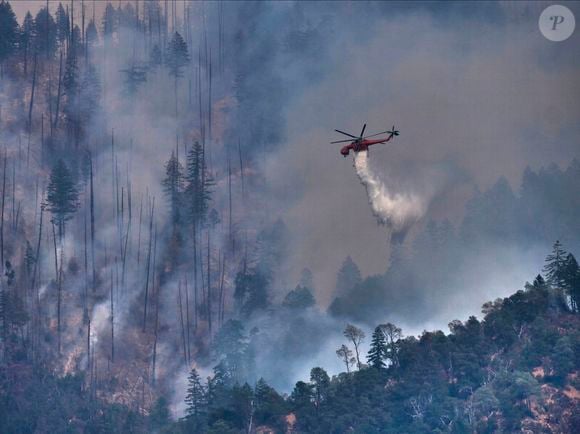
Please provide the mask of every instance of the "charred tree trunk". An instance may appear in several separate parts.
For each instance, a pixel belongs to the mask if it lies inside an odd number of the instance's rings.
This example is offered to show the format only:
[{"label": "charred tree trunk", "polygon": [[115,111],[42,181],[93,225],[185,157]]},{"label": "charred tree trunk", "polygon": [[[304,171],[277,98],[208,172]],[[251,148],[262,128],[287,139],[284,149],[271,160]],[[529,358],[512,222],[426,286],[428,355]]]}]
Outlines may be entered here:
[{"label": "charred tree trunk", "polygon": [[144,306],[143,329],[144,333],[146,329],[147,311],[148,306],[149,280],[151,264],[151,259],[153,235],[153,227],[154,205],[155,200],[153,197],[153,201],[150,214],[150,218],[149,233],[150,231],[148,250],[146,272],[145,293]]},{"label": "charred tree trunk", "polygon": [[4,156],[3,169],[2,196],[1,204],[0,219],[0,263],[1,261],[0,267],[4,268],[4,220],[5,222],[4,216],[5,208],[6,186],[6,175],[7,157],[6,152]]},{"label": "charred tree trunk", "polygon": [[92,290],[94,293],[96,286],[96,277],[95,254],[95,215],[94,200],[93,163],[92,156],[89,152],[90,168],[90,220],[91,242],[91,250],[92,272]]},{"label": "charred tree trunk", "polygon": [[32,85],[30,102],[29,106],[28,121],[28,125],[29,135],[31,130],[32,124],[31,125],[32,119],[32,115],[34,100],[36,84],[37,76],[37,56],[35,53],[34,59],[33,78]]},{"label": "charred tree trunk", "polygon": [[59,113],[60,109],[61,92],[62,82],[62,75],[63,57],[62,50],[60,53],[59,71],[59,75],[57,91],[57,99],[56,103],[55,114],[53,124],[53,128],[56,130],[58,126]]},{"label": "charred tree trunk", "polygon": [[110,291],[110,301],[111,317],[110,322],[111,320],[111,363],[114,363],[115,356],[114,335],[114,289],[113,272],[111,268]]},{"label": "charred tree trunk", "polygon": [[179,280],[178,285],[178,305],[180,321],[181,329],[181,335],[183,347],[184,355],[184,360],[187,365],[188,362],[187,346],[186,339],[185,326],[184,321],[182,301],[181,284],[181,280]]},{"label": "charred tree trunk", "polygon": [[156,258],[157,229],[155,228],[154,244],[153,253],[153,266],[152,287],[156,289],[155,293],[156,297],[155,303],[156,307],[155,314],[154,339],[153,354],[152,377],[152,384],[155,385],[156,379],[156,354],[158,338],[159,313],[160,291],[160,285],[155,284]]},{"label": "charred tree trunk", "polygon": [[207,258],[207,310],[208,328],[210,340],[212,335],[212,305],[211,280],[210,275],[211,277],[210,254],[210,230],[208,227],[207,236],[208,234]]}]

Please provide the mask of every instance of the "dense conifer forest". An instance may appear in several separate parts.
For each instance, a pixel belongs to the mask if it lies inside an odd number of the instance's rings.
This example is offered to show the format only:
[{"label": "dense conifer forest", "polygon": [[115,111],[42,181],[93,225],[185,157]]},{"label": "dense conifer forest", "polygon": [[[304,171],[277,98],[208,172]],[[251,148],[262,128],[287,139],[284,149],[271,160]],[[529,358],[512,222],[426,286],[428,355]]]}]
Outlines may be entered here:
[{"label": "dense conifer forest", "polygon": [[[348,214],[349,201],[326,211],[324,201],[291,209],[310,184],[306,172],[285,173],[292,164],[288,108],[317,85],[333,78],[333,44],[342,41],[345,18],[381,24],[391,12],[387,4],[371,3],[362,12],[344,1],[331,14],[323,3],[197,2],[168,0],[36,2],[32,10],[17,17],[14,2],[0,0],[0,433],[305,433],[576,433],[580,427],[580,269],[573,253],[580,252],[580,162],[573,158],[526,167],[515,181],[501,176],[482,187],[457,168],[447,169],[469,193],[452,216],[426,212],[407,233],[395,234],[380,226],[388,250],[380,272],[369,272],[364,262],[376,253],[369,250],[363,259],[346,254],[332,271],[307,258],[331,256],[333,248],[318,238]],[[292,216],[315,214],[318,208],[325,210],[324,227],[305,235]],[[448,323],[449,330],[422,331],[433,324]],[[352,32],[357,45],[369,42],[368,36]],[[323,170],[344,161],[333,147],[334,158]],[[442,201],[449,179],[431,201]],[[496,6],[484,5],[483,12],[493,14]]]}]

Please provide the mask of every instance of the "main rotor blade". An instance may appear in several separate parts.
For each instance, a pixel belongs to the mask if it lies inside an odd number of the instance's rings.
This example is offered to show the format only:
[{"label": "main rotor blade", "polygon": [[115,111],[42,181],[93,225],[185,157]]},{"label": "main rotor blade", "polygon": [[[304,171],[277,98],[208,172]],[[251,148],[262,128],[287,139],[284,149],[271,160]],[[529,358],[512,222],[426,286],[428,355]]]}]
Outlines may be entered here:
[{"label": "main rotor blade", "polygon": [[360,137],[362,138],[364,134],[364,132],[366,128],[366,122],[363,126],[362,131],[361,129]]},{"label": "main rotor blade", "polygon": [[348,133],[344,132],[340,130],[335,129],[335,131],[344,135],[351,137],[355,139],[359,138]]},{"label": "main rotor blade", "polygon": [[330,142],[332,144],[338,143],[353,142],[353,140],[349,139],[347,140],[342,140]]},{"label": "main rotor blade", "polygon": [[392,131],[386,130],[388,131],[385,131],[378,133],[366,136],[364,138],[374,137],[382,134],[390,133]]}]

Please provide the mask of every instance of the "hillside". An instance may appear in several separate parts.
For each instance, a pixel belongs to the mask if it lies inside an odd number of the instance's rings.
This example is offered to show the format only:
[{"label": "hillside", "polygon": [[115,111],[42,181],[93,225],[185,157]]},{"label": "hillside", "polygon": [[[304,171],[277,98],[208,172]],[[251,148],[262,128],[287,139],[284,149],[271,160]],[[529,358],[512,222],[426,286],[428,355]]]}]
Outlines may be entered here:
[{"label": "hillside", "polygon": [[[186,418],[171,423],[167,400],[161,397],[149,413],[140,412],[133,401],[127,405],[109,404],[106,399],[91,394],[82,372],[55,378],[47,366],[38,366],[21,355],[18,334],[12,334],[12,361],[1,365],[1,431],[7,433],[72,432],[247,433],[434,433],[575,433],[580,425],[580,378],[580,315],[574,311],[575,293],[566,267],[560,269],[553,255],[549,255],[546,269],[552,281],[560,276],[564,290],[547,283],[541,275],[511,296],[484,304],[482,321],[472,317],[465,321],[451,321],[449,335],[441,331],[425,332],[419,337],[403,337],[401,330],[391,323],[378,326],[373,333],[370,352],[357,363],[353,350],[344,345],[336,354],[345,361],[346,372],[330,378],[323,368],[313,367],[310,378],[297,382],[290,396],[279,394],[262,379],[251,385],[237,381],[255,349],[246,341],[241,323],[230,319],[215,339],[223,357],[206,383],[193,368],[189,376]],[[350,325],[344,332],[349,344],[365,339],[362,330]],[[105,396],[109,384],[102,382],[99,394]]]}]

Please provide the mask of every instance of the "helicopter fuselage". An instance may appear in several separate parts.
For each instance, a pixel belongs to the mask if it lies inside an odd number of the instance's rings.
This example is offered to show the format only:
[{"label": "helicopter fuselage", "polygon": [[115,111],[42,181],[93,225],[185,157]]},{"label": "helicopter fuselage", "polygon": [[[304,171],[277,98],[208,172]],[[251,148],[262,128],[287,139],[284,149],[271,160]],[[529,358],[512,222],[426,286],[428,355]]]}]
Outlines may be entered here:
[{"label": "helicopter fuselage", "polygon": [[367,139],[359,140],[354,140],[349,144],[341,148],[340,152],[344,157],[348,156],[351,150],[356,153],[363,151],[367,151],[368,147],[376,144],[385,143],[389,141],[393,137],[389,135],[389,137],[385,139],[371,140],[365,140]]}]

